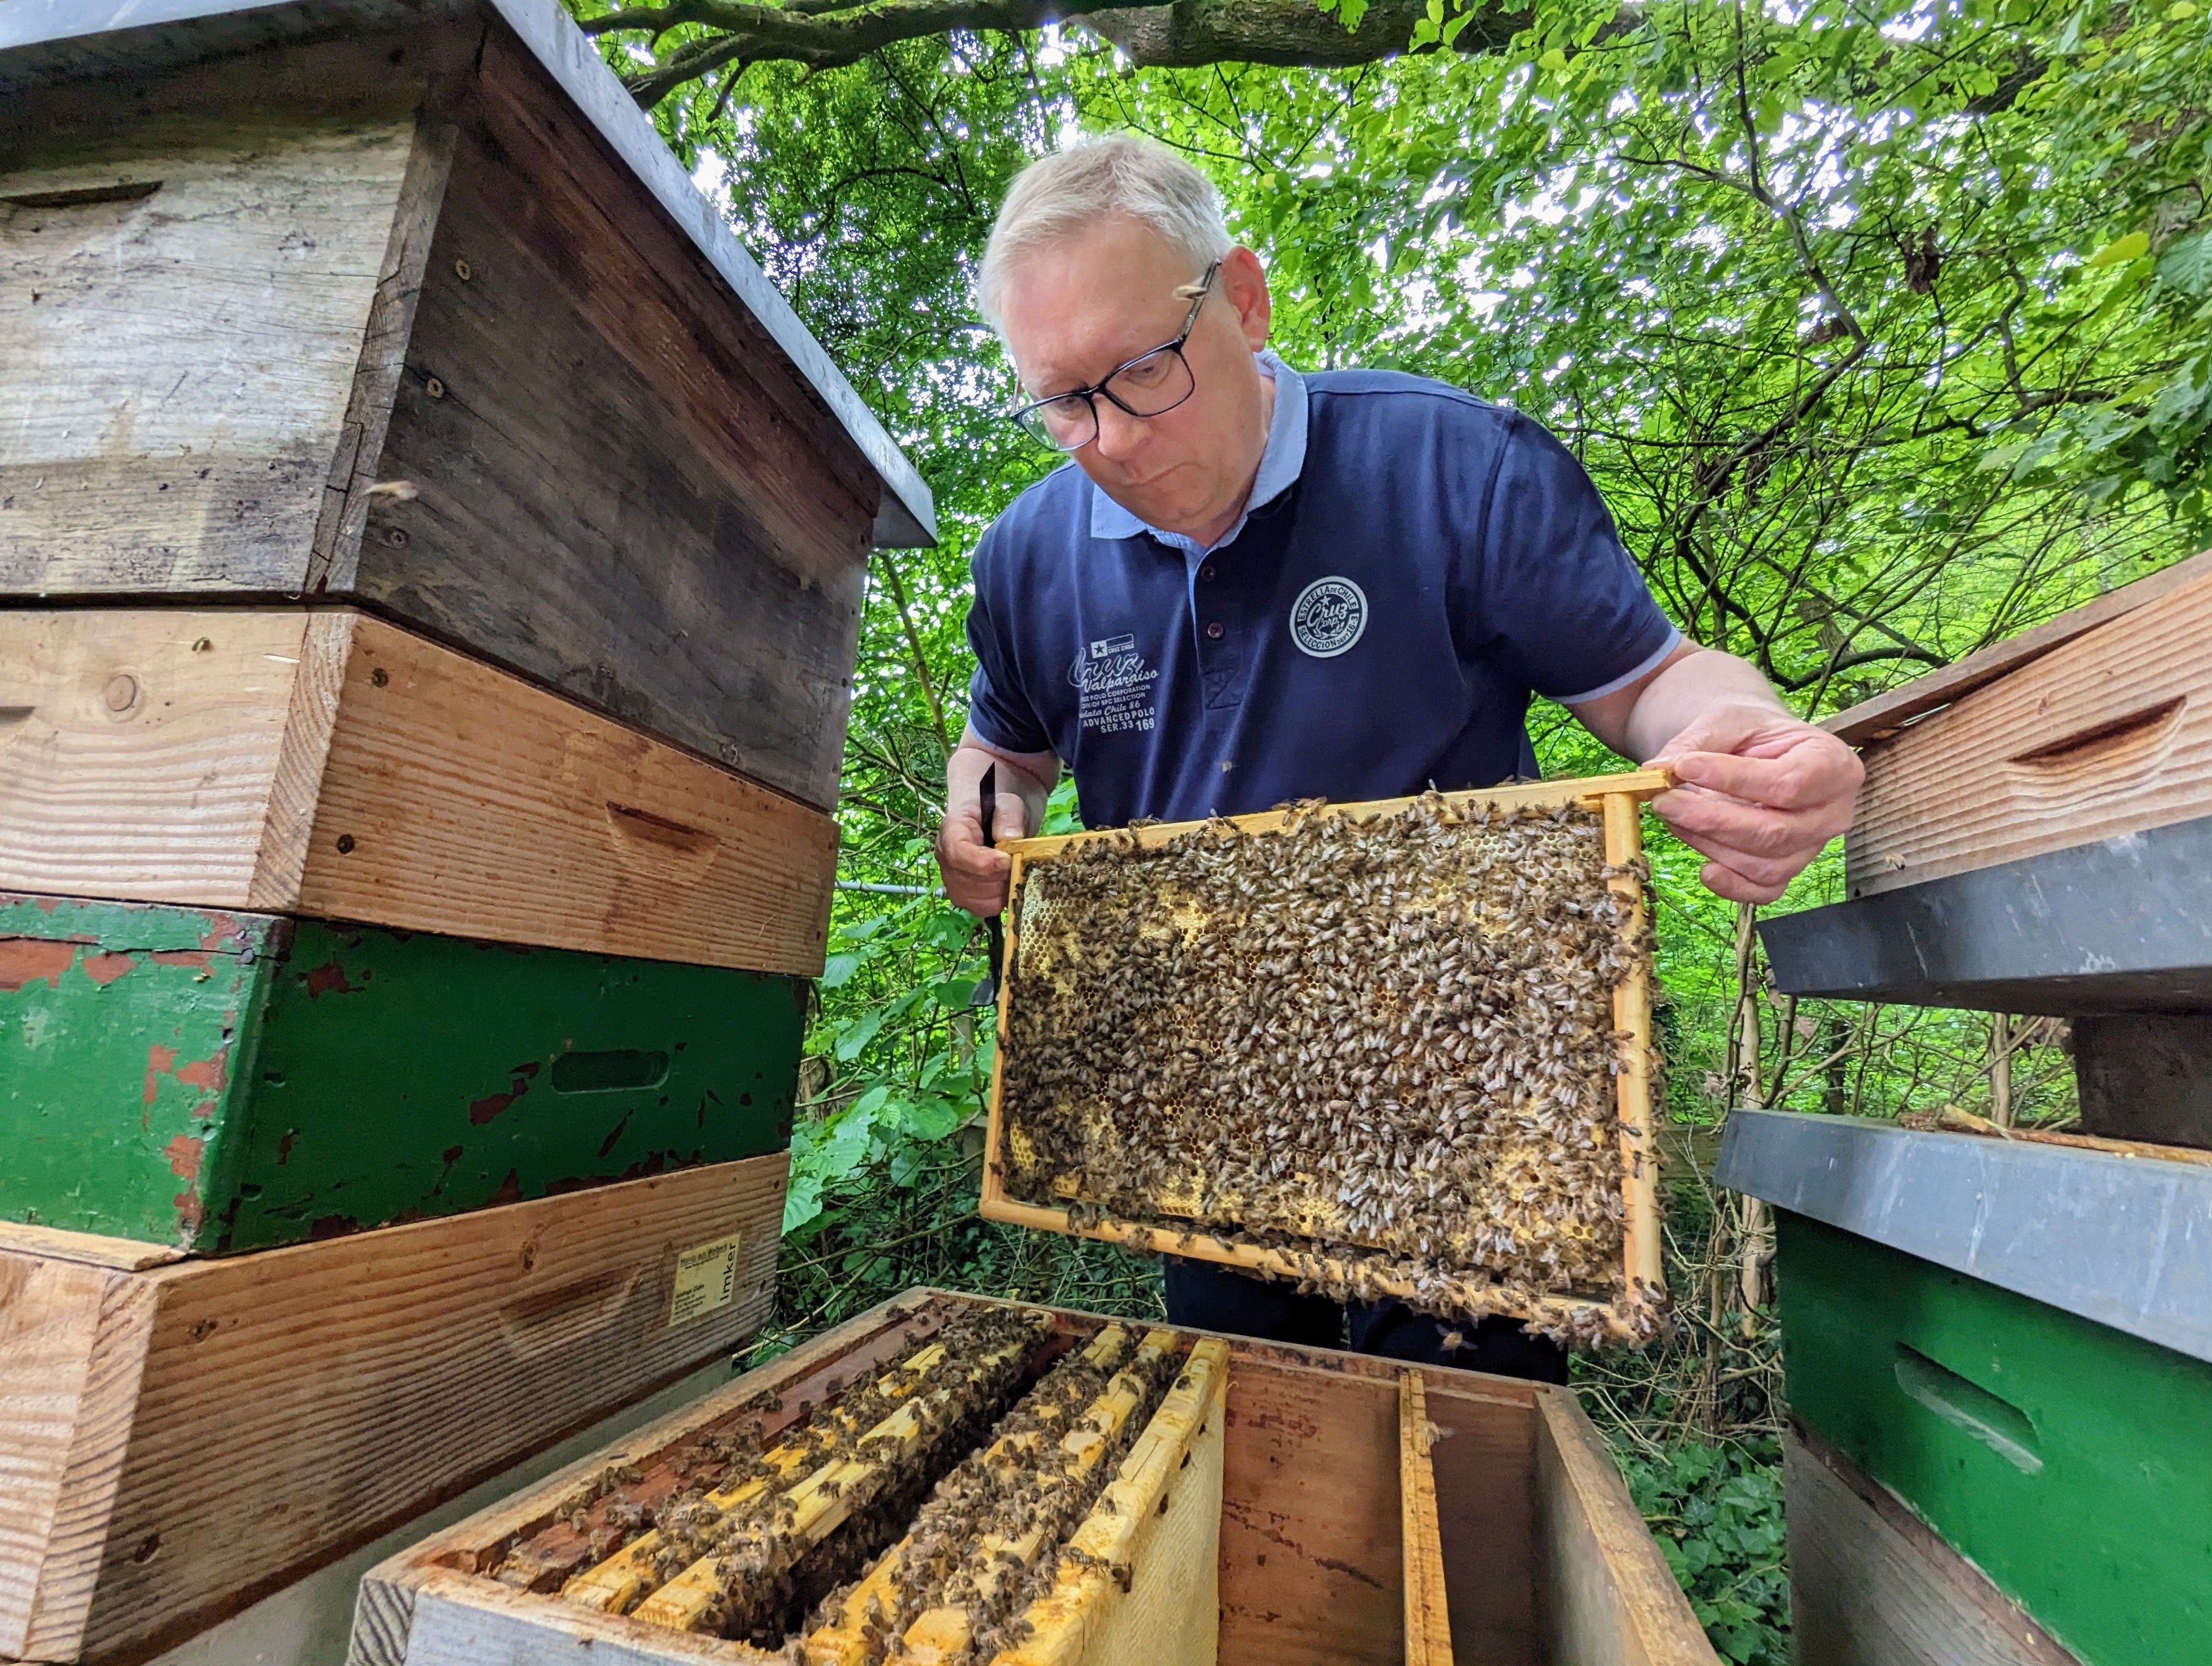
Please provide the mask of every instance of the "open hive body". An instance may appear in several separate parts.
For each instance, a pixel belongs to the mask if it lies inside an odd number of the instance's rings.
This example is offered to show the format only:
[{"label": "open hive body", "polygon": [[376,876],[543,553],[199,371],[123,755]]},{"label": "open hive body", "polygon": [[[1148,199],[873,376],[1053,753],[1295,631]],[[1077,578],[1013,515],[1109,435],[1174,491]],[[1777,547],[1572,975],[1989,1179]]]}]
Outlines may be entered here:
[{"label": "open hive body", "polygon": [[1128,1241],[1307,1280],[1345,1296],[1401,1295],[1443,1315],[1510,1312],[1582,1339],[1649,1334],[1660,1301],[1649,1105],[1648,965],[1638,803],[1665,781],[1648,774],[1359,806],[1310,806],[1261,816],[1017,842],[983,1213],[994,1218]]},{"label": "open hive body", "polygon": [[362,1584],[349,1666],[481,1666],[485,1661],[667,1663],[1050,1666],[1297,1666],[1380,1660],[1513,1666],[1714,1666],[1714,1657],[1593,1430],[1568,1390],[917,1290],[855,1320],[374,1569]]}]

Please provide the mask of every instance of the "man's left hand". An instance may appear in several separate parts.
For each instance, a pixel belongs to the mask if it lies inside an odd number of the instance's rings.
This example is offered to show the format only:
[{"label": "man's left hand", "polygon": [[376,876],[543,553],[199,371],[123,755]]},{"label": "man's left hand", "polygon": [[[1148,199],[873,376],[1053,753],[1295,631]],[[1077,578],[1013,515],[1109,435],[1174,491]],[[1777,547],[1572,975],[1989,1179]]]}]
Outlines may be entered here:
[{"label": "man's left hand", "polygon": [[1771,708],[1747,703],[1713,706],[1686,727],[1650,761],[1650,767],[1670,767],[1683,785],[1655,798],[1651,807],[1682,840],[1708,857],[1700,878],[1715,894],[1741,903],[1771,903],[1829,842],[1850,825],[1864,771],[1854,751],[1833,735]]}]

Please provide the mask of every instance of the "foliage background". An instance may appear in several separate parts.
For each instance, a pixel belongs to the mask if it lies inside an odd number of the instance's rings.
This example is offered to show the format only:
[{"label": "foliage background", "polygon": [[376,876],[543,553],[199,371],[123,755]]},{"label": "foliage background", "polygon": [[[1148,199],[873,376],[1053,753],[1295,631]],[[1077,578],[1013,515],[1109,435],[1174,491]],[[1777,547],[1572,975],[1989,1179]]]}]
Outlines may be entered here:
[{"label": "foliage background", "polygon": [[[2212,527],[2212,234],[2206,143],[2212,61],[2197,7],[2062,0],[1543,5],[1503,52],[1418,52],[1356,68],[1139,70],[1079,27],[904,40],[838,70],[742,64],[678,88],[654,112],[665,134],[931,482],[942,542],[875,558],[844,777],[841,890],[790,1193],[779,1345],[921,1280],[1142,1316],[1158,1310],[1152,1268],[1118,1252],[986,1226],[973,1214],[988,1049],[968,1017],[981,942],[974,922],[929,893],[943,759],[963,719],[968,550],[1000,508],[1049,465],[994,417],[1014,385],[966,295],[994,205],[1023,162],[1085,131],[1133,129],[1176,146],[1211,173],[1273,280],[1276,348],[1297,367],[1389,366],[1443,378],[1544,420],[1584,458],[1657,593],[1687,631],[1758,663],[1807,715],[1822,715],[2190,553]],[[1665,1347],[1584,1364],[1581,1384],[1717,1646],[1734,1662],[1784,1661],[1788,1611],[1779,1543],[1778,1338],[1765,1304],[1763,1223],[1704,1182],[1714,1127],[1746,1099],[1849,1115],[1990,1105],[1991,1021],[1976,1015],[1790,1003],[1768,991],[1733,909],[1697,887],[1695,859],[1662,842],[1655,850],[1674,1175],[1668,1226],[1683,1327]],[[2071,1074],[2044,1026],[2011,1044],[2011,1114],[2053,1120],[2069,1115]],[[1614,762],[1554,709],[1530,720],[1548,772],[1586,772]],[[682,28],[605,49],[632,71],[683,49]],[[1832,855],[1805,874],[1782,908],[1835,895]],[[1431,1],[1426,38],[1464,26],[1468,14]]]}]

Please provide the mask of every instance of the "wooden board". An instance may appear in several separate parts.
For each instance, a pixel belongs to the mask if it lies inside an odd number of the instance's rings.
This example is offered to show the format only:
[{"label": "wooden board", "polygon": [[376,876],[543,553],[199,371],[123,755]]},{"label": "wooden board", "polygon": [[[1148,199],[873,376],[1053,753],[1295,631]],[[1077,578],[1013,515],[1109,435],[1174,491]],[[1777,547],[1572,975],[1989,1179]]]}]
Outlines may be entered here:
[{"label": "wooden board", "polygon": [[1539,1620],[1541,1572],[1538,1542],[1536,1443],[1540,1400],[1552,1390],[1519,1381],[1425,1371],[1425,1397],[1436,1436],[1429,1454],[1437,1493],[1441,1554],[1454,1660],[1478,1666],[1542,1666]]},{"label": "wooden board", "polygon": [[518,946],[265,915],[0,893],[0,1218],[205,1253],[265,1248],[779,1150],[787,1142],[809,990],[798,977]]},{"label": "wooden board", "polygon": [[[786,1161],[781,1154],[252,1256],[124,1272],[13,1246],[14,1229],[0,1225],[0,1465],[30,1512],[0,1511],[0,1654],[41,1661],[123,1661],[152,1652],[684,1372],[755,1331],[770,1308]],[[681,1251],[733,1237],[728,1301],[671,1323],[676,1262]]]},{"label": "wooden board", "polygon": [[1784,1435],[1786,1517],[1797,1666],[2081,1666],[2079,1663],[1892,1494],[1802,1429]]},{"label": "wooden board", "polygon": [[340,563],[317,587],[362,599],[824,809],[836,802],[878,483],[836,425],[793,378],[678,234],[638,199],[623,169],[570,120],[527,53],[495,29],[455,118],[459,143],[394,401],[380,477],[412,482],[416,496],[373,499],[353,567]]},{"label": "wooden board", "polygon": [[23,610],[0,610],[0,886],[27,891],[299,913],[503,941],[813,976],[821,968],[837,841],[835,823],[817,812],[391,624],[347,611]]},{"label": "wooden board", "polygon": [[1536,1456],[1539,1535],[1544,1571],[1538,1584],[1547,1660],[1620,1662],[1624,1666],[1706,1666],[1716,1656],[1638,1511],[1603,1442],[1571,1394],[1551,1391],[1540,1396]]},{"label": "wooden board", "polygon": [[[1502,1302],[1486,1279],[1466,1277],[1456,1301],[1462,1312],[1504,1311],[1577,1331],[1595,1330],[1625,1341],[1648,1338],[1667,1297],[1662,1272],[1657,1141],[1650,1107],[1650,1025],[1648,951],[1641,951],[1645,964],[1613,993],[1619,1065],[1615,1079],[1622,1157],[1623,1295],[1609,1302],[1567,1294]],[[998,1040],[988,1098],[987,1154],[979,1208],[985,1219],[1126,1244],[1154,1253],[1174,1253],[1293,1280],[1307,1275],[1295,1254],[1194,1227],[1201,1223],[1132,1221],[1103,1215],[1076,1225],[1068,1209],[1009,1197],[999,1162],[1007,1127],[1002,1104],[1019,946],[1018,908],[1010,908],[1005,931],[1005,965],[998,992]],[[1668,771],[1648,770],[1609,776],[1531,784],[1443,795],[1454,806],[1534,807],[1573,804],[1602,813],[1605,862],[1623,871],[1642,854],[1640,804],[1673,784]],[[1012,858],[1009,895],[1018,899],[1026,866],[1055,860],[1079,843],[1129,836],[1110,830],[999,842]],[[1607,884],[1624,900],[1623,937],[1641,942],[1644,915],[1641,883],[1625,870]],[[1403,799],[1328,806],[1325,813],[1358,818],[1397,814],[1419,801]],[[1135,830],[1139,848],[1157,849],[1202,824],[1156,824]],[[1294,812],[1272,811],[1226,819],[1245,833],[1267,834],[1283,828]],[[1430,1300],[1411,1283],[1386,1274],[1369,1273],[1373,1288],[1408,1299]]]},{"label": "wooden board", "polygon": [[276,118],[243,109],[220,119],[180,112],[47,133],[27,155],[15,143],[0,171],[0,589],[15,594],[298,588],[343,431],[355,372],[412,148],[415,125],[402,106],[380,116]]},{"label": "wooden board", "polygon": [[1429,1453],[1441,1431],[1429,1420],[1425,1388],[1421,1372],[1409,1370],[1401,1380],[1400,1419],[1400,1483],[1407,1666],[1450,1666],[1454,1657],[1433,1465]]},{"label": "wooden board", "polygon": [[0,185],[0,400],[33,413],[0,440],[0,596],[229,595],[356,599],[824,809],[835,803],[872,526],[883,483],[849,434],[694,245],[503,25],[467,21],[323,43],[131,79],[40,90],[0,133],[14,142]]},{"label": "wooden board", "polygon": [[1399,1420],[1396,1371],[1373,1377],[1328,1370],[1337,1357],[1316,1350],[1273,1348],[1259,1353],[1241,1344],[1231,1353],[1220,1551],[1221,1666],[1323,1666],[1323,1663],[1398,1658],[1404,1647],[1401,1522],[1396,1484]]},{"label": "wooden board", "polygon": [[2107,593],[2045,623],[1987,647],[1954,663],[1828,717],[1820,726],[1851,745],[1886,739],[1917,717],[1952,702],[2065,644],[2172,592],[2212,575],[2212,551],[2206,551]]},{"label": "wooden board", "polygon": [[2194,581],[2174,587],[2088,634],[2048,652],[1865,751],[1867,779],[1846,843],[1846,883],[1852,897],[1871,896],[1938,878],[2212,814],[2212,583]]},{"label": "wooden board", "polygon": [[[1106,1518],[1154,1527],[1163,1546],[1205,1528],[1177,1512],[1195,1510],[1207,1430],[1218,1423],[1221,1444],[1216,1591],[1209,1603],[1205,1557],[1165,1556],[1191,1585],[1171,1603],[1219,1620],[1212,1657],[1224,1666],[1340,1666],[1401,1658],[1407,1643],[1401,1545],[1401,1365],[1375,1358],[1226,1338],[1226,1400],[1168,1487],[1167,1512]],[[1565,1389],[1450,1370],[1421,1370],[1431,1419],[1439,1538],[1457,1661],[1496,1666],[1572,1659],[1584,1666],[1717,1666],[1595,1437]],[[979,1299],[917,1289],[529,1490],[394,1557],[364,1578],[349,1666],[499,1666],[499,1663],[772,1663],[781,1658],[744,1645],[650,1627],[488,1577],[516,1546],[547,1543],[562,1501],[610,1464],[635,1465],[651,1487],[657,1467],[702,1438],[759,1419],[765,1439],[789,1425],[799,1404],[815,1404],[923,1340],[950,1304]],[[1577,1564],[1577,1610],[1611,1616],[1613,1642],[1595,1621],[1581,1628],[1595,1651],[1576,1656],[1538,1654],[1534,1615],[1553,1606],[1536,1558],[1538,1451],[1547,1408],[1573,1454],[1547,1471],[1557,1491],[1542,1506],[1560,1532],[1584,1522],[1595,1547]],[[1115,1662],[1205,1659],[1203,1638],[1195,1628],[1109,1649]],[[1054,1310],[1061,1347],[1081,1347],[1111,1321]],[[1123,1608],[1146,1592],[1146,1562],[1139,1561]],[[1117,1487],[1146,1462],[1133,1451]],[[1083,1639],[1093,1661],[1103,1630]]]}]

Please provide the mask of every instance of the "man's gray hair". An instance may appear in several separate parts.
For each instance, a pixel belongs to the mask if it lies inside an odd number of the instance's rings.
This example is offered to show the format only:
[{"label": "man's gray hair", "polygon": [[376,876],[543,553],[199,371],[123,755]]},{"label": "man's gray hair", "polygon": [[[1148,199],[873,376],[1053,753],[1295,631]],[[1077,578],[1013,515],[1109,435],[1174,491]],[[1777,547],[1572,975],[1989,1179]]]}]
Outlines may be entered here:
[{"label": "man's gray hair", "polygon": [[1090,229],[1103,217],[1121,217],[1152,230],[1189,260],[1194,278],[1236,246],[1225,227],[1221,196],[1206,175],[1164,146],[1130,136],[1115,135],[1093,138],[1030,164],[1015,179],[987,242],[976,287],[977,310],[994,330],[1000,330],[1001,304],[1009,272],[1018,256]]}]

